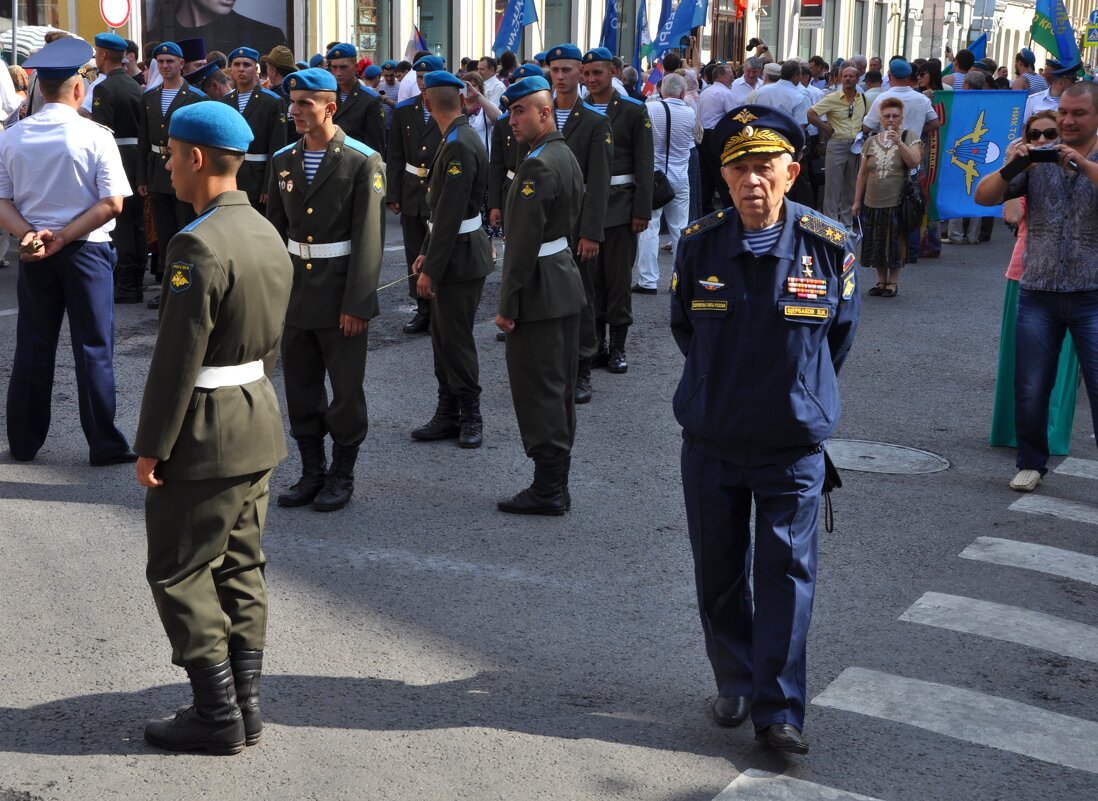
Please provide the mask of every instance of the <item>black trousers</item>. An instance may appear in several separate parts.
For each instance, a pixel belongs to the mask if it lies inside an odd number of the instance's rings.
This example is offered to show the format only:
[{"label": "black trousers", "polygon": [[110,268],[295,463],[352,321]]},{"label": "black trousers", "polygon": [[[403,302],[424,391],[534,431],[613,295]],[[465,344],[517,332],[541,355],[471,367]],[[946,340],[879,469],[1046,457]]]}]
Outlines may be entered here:
[{"label": "black trousers", "polygon": [[607,323],[611,326],[630,326],[632,322],[631,305],[632,301],[631,288],[632,271],[637,255],[637,235],[632,232],[630,223],[605,229],[603,242],[597,259],[590,262],[596,266],[593,277],[595,297],[594,316],[597,324]]},{"label": "black trousers", "polygon": [[[140,292],[148,249],[144,221],[144,199],[136,193],[124,199],[122,211],[116,219],[110,236],[117,255],[117,263],[115,269],[115,286],[124,292]],[[124,146],[119,148],[125,164],[132,160],[124,151],[133,150],[136,156],[136,148]],[[135,174],[127,165],[127,174],[132,186],[136,186]]]},{"label": "black trousers", "polygon": [[514,408],[525,453],[532,459],[550,461],[570,454],[575,439],[576,419],[573,397],[577,367],[579,314],[567,317],[530,322],[519,320],[506,340],[506,360]]},{"label": "black trousers", "polygon": [[722,177],[720,161],[717,151],[716,137],[712,130],[705,130],[699,152],[701,163],[700,183],[701,187],[701,211],[702,217],[714,212],[713,199],[714,191],[720,196],[720,208],[728,208],[732,206],[730,193]]},{"label": "black trousers", "polygon": [[[365,439],[368,429],[367,405],[363,386],[367,353],[367,332],[347,338],[339,328],[304,329],[286,325],[283,333],[282,350],[288,416],[292,435],[297,439],[304,436],[321,437],[330,432],[333,442],[348,446],[357,446]],[[332,399],[328,398],[325,382],[326,375],[332,386]]]},{"label": "black trousers", "polygon": [[478,400],[482,391],[479,382],[479,363],[473,328],[485,281],[483,277],[469,281],[434,284],[435,298],[430,301],[430,330],[434,360],[434,372],[441,392],[448,392],[461,400]]},{"label": "black trousers", "polygon": [[150,193],[153,219],[156,229],[158,248],[157,278],[162,278],[165,272],[165,260],[169,242],[181,229],[195,219],[196,214],[192,206],[177,199],[175,195],[164,193]]},{"label": "black trousers", "polygon": [[580,313],[578,344],[580,359],[592,359],[597,351],[597,340],[595,318],[595,306],[596,300],[594,276],[595,272],[598,267],[598,258],[582,261],[576,256],[579,238],[577,235],[572,241],[572,250],[582,281],[586,298],[586,304]]},{"label": "black trousers", "polygon": [[426,218],[402,214],[401,220],[408,277],[409,297],[417,301],[417,304],[421,310],[425,310],[426,303],[419,298],[416,289],[417,277],[412,274],[411,269],[414,262],[420,254],[424,240],[428,231]]}]

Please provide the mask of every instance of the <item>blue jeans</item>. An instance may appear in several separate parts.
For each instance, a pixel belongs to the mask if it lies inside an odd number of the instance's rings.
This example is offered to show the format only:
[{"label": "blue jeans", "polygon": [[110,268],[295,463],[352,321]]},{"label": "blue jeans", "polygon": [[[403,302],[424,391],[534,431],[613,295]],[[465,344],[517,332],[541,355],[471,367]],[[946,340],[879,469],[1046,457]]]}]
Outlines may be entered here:
[{"label": "blue jeans", "polygon": [[1079,292],[1053,292],[1023,289],[1019,293],[1016,336],[1015,411],[1018,447],[1016,464],[1019,469],[1034,469],[1045,475],[1049,451],[1047,432],[1050,397],[1055,381],[1061,348],[1066,331],[1070,331],[1075,344],[1090,403],[1094,427],[1098,431],[1098,290]]}]

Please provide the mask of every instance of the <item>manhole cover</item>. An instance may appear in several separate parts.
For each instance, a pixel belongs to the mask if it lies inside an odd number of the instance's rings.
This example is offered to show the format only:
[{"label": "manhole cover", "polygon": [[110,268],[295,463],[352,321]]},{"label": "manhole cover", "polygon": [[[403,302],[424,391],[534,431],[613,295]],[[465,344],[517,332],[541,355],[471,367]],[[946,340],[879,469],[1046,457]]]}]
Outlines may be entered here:
[{"label": "manhole cover", "polygon": [[827,442],[827,451],[837,468],[865,472],[892,474],[928,474],[943,471],[949,468],[949,462],[940,456],[926,451],[899,445],[878,442],[855,440],[832,439]]}]

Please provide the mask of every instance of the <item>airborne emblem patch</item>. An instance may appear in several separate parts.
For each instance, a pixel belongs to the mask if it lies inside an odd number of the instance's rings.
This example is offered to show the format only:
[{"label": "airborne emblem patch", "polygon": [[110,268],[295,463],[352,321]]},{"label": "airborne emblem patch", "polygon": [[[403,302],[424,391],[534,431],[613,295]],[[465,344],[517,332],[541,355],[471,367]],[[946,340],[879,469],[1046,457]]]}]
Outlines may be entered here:
[{"label": "airborne emblem patch", "polygon": [[529,199],[534,197],[536,193],[535,182],[531,180],[524,180],[520,193],[524,198]]},{"label": "airborne emblem patch", "polygon": [[459,177],[462,173],[462,165],[460,161],[450,161],[447,166],[446,173],[452,177]]},{"label": "airborne emblem patch", "polygon": [[192,265],[179,262],[171,264],[169,284],[170,288],[173,293],[180,293],[186,291],[191,287],[192,283],[191,273]]}]

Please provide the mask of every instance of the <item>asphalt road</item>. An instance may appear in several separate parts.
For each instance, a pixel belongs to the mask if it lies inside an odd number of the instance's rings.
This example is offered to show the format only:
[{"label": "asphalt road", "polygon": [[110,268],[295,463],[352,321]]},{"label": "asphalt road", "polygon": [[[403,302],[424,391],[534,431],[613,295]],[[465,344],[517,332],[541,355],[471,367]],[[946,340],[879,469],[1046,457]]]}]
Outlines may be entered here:
[{"label": "asphalt road", "polygon": [[[999,224],[990,245],[948,248],[942,258],[906,268],[895,299],[865,298],[860,332],[842,376],[845,411],[840,436],[923,448],[949,460],[949,470],[917,477],[847,471],[835,501],[837,529],[821,536],[820,574],[809,653],[808,756],[786,760],[755,745],[749,729],[719,730],[705,716],[713,689],[698,623],[678,468],[679,434],[669,404],[682,363],[667,327],[670,256],[664,255],[660,296],[635,298],[628,375],[595,374],[596,401],[579,409],[570,516],[518,520],[495,512],[494,501],[526,485],[531,469],[520,448],[500,345],[492,325],[499,273],[489,278],[478,327],[487,443],[478,452],[410,441],[408,431],[431,416],[435,392],[428,339],[399,333],[412,308],[399,285],[385,292],[382,316],[371,324],[367,385],[371,422],[352,506],[335,515],[272,508],[266,534],[271,615],[263,704],[267,726],[261,745],[233,758],[164,755],[143,744],[142,724],[188,702],[182,671],[174,668],[144,580],[143,495],[129,466],[91,469],[77,418],[71,351],[62,333],[50,437],[34,464],[16,464],[0,449],[0,801],[135,799],[715,799],[1085,799],[1098,793],[1098,508],[1093,505],[1097,462],[1086,395],[1079,396],[1070,474],[1051,474],[1030,507],[1012,508],[1013,451],[987,447],[1009,233]],[[120,426],[132,435],[155,331],[155,314],[142,307],[118,307],[116,359]],[[17,323],[14,268],[0,271],[0,382],[7,383]],[[383,284],[404,272],[398,226],[390,223]],[[293,481],[299,464],[293,455],[272,478],[275,492]]]}]

